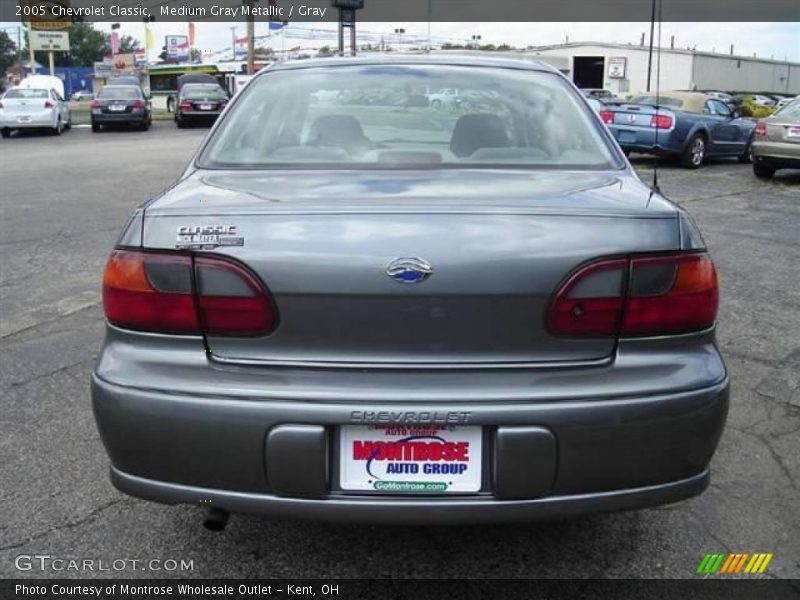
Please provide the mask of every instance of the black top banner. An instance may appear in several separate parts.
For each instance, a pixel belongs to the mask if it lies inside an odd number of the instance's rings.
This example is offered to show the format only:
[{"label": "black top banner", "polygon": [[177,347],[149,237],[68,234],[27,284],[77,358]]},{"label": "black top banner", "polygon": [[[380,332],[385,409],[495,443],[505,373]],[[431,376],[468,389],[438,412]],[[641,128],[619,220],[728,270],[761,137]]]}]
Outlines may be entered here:
[{"label": "black top banner", "polygon": [[[0,21],[63,21],[67,20],[129,22],[148,20],[170,22],[202,21],[239,22],[249,19],[302,22],[334,22],[339,20],[339,6],[363,4],[363,9],[357,10],[357,20],[364,22],[570,22],[578,19],[583,22],[643,22],[651,19],[652,4],[650,0],[365,0],[356,2],[341,0],[1,0],[0,5]],[[661,19],[665,22],[800,22],[800,0],[662,0]]]}]

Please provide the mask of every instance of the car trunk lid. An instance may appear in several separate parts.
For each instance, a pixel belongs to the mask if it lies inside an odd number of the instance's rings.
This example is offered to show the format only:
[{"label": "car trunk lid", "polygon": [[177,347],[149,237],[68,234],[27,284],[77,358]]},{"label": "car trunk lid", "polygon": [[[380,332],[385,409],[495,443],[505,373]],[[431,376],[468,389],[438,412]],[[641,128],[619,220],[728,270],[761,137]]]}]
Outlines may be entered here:
[{"label": "car trunk lid", "polygon": [[[215,356],[234,361],[396,365],[505,364],[602,360],[612,354],[616,341],[613,337],[570,339],[549,334],[545,317],[554,292],[574,268],[596,257],[679,248],[676,208],[655,196],[634,177],[603,172],[439,171],[351,172],[343,171],[197,172],[145,209],[144,246],[156,248],[187,246],[228,256],[243,262],[266,283],[277,307],[280,322],[273,334],[260,338],[207,337],[208,347]],[[391,274],[398,261],[429,264],[431,273],[416,284],[403,283]]]}]

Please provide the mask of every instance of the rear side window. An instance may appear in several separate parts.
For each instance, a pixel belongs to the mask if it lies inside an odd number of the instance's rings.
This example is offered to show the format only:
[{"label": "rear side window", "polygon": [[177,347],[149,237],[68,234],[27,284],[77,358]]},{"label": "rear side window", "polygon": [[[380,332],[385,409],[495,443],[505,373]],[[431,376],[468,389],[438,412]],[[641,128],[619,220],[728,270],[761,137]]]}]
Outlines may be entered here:
[{"label": "rear side window", "polygon": [[323,165],[327,168],[378,167],[382,168],[502,166],[556,168],[617,168],[621,166],[594,114],[560,76],[548,72],[488,67],[381,64],[307,68],[268,72],[247,85],[229,117],[219,126],[199,160],[201,165],[213,168],[258,168]]},{"label": "rear side window", "polygon": [[13,99],[47,99],[49,94],[48,90],[38,89],[11,89],[6,92],[4,98]]},{"label": "rear side window", "polygon": [[794,100],[777,111],[774,115],[780,115],[781,117],[794,118],[800,119],[800,100]]},{"label": "rear side window", "polygon": [[141,95],[139,90],[135,87],[107,86],[100,91],[97,97],[99,99],[124,100],[140,98]]}]

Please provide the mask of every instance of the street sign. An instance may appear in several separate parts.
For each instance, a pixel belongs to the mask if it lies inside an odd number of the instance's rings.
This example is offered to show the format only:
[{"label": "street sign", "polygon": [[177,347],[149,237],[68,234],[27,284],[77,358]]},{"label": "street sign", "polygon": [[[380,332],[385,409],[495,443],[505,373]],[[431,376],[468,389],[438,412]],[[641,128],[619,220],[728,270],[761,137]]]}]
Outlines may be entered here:
[{"label": "street sign", "polygon": [[112,62],[94,62],[94,74],[95,78],[108,78],[114,75],[114,66]]},{"label": "street sign", "polygon": [[169,35],[165,37],[166,57],[170,60],[178,62],[185,62],[189,60],[190,56],[190,52],[189,37],[185,35]]},{"label": "street sign", "polygon": [[68,32],[62,31],[42,31],[34,30],[30,32],[30,40],[32,49],[36,51],[65,52],[69,52],[69,36]]},{"label": "street sign", "polygon": [[608,77],[616,79],[624,79],[625,77],[627,60],[626,57],[609,57],[608,61]]},{"label": "street sign", "polygon": [[69,29],[72,24],[72,18],[69,12],[71,5],[71,0],[19,0],[19,4],[22,10],[23,20],[28,23],[31,29],[42,31],[57,31]]}]

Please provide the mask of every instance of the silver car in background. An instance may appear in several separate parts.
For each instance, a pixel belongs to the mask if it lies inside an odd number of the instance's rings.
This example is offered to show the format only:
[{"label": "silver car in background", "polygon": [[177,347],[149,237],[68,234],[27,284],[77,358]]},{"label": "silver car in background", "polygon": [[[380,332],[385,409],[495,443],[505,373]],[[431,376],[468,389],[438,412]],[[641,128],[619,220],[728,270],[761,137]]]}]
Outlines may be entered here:
[{"label": "silver car in background", "polygon": [[4,138],[8,138],[13,131],[24,129],[49,129],[56,135],[60,135],[64,130],[72,128],[71,117],[68,103],[54,89],[44,89],[15,87],[8,90],[0,99],[0,132]]},{"label": "silver car in background", "polygon": [[[728,410],[728,375],[714,339],[718,294],[716,271],[697,228],[686,212],[640,181],[597,115],[567,78],[543,63],[483,57],[380,56],[286,62],[260,72],[232,102],[176,184],[134,211],[107,263],[102,286],[108,332],[90,384],[96,421],[111,462],[111,481],[122,491],[148,500],[210,507],[207,524],[220,529],[231,511],[281,517],[392,523],[471,523],[552,518],[675,502],[703,492],[709,482],[711,462]],[[447,113],[415,100],[429,89],[454,89],[492,97],[491,110],[463,107]],[[336,99],[384,97],[367,107]]]},{"label": "silver car in background", "polygon": [[800,99],[796,99],[778,110],[770,116],[759,120],[755,128],[752,146],[752,156],[754,173],[758,178],[770,179],[778,169],[800,169]]}]

